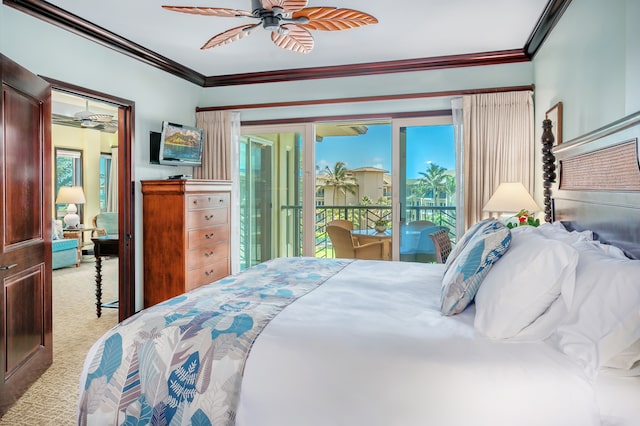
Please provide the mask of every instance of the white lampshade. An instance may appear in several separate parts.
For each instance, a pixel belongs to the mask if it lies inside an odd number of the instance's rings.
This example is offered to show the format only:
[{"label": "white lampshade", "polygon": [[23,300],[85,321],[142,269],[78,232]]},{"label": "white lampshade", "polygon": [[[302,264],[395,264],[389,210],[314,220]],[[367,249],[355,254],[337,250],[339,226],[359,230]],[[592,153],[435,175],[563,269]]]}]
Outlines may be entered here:
[{"label": "white lampshade", "polygon": [[64,218],[64,221],[68,228],[77,228],[80,220],[79,216],[77,214],[77,208],[76,204],[84,204],[86,201],[82,186],[74,186],[70,187],[61,187],[59,191],[55,204],[68,204],[67,213]]},{"label": "white lampshade", "polygon": [[484,207],[484,211],[504,213],[517,213],[521,210],[527,210],[532,213],[538,211],[539,207],[521,182],[510,182],[508,183],[501,183]]}]

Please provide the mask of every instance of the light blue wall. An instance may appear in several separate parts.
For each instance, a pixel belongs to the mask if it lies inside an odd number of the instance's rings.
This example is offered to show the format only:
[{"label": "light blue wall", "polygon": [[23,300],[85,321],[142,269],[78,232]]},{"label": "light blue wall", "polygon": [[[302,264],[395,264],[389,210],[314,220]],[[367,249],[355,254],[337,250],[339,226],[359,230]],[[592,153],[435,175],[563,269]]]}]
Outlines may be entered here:
[{"label": "light blue wall", "polygon": [[[134,178],[138,182],[145,179],[162,179],[171,174],[190,173],[192,168],[179,168],[153,165],[149,165],[149,131],[160,131],[162,120],[195,125],[195,107],[202,88],[150,66],[92,42],[6,6],[0,6],[0,52],[34,73],[44,76],[130,100],[135,102],[135,138],[134,142],[135,160]],[[136,183],[136,209],[135,216],[136,238],[136,306],[142,308],[142,203],[140,185]]]},{"label": "light blue wall", "polygon": [[640,110],[640,37],[637,24],[640,20],[640,0],[573,0],[567,10],[534,59],[535,103],[538,141],[542,132],[541,125],[545,112],[558,101],[563,102],[563,140],[567,141],[630,114]]},{"label": "light blue wall", "polygon": [[[202,91],[199,106],[209,106],[255,104],[285,101],[311,100],[437,92],[482,88],[530,85],[533,80],[533,68],[530,62],[502,65],[473,67],[358,77],[340,78],[213,88],[207,88]],[[287,108],[247,110],[241,113],[242,120],[257,120],[298,117],[385,113],[400,111],[416,111],[450,109],[450,99],[441,97],[379,103],[381,102],[340,104]]]},{"label": "light blue wall", "polygon": [[[542,133],[542,122],[548,109],[559,101],[563,102],[563,141],[568,141],[640,110],[640,36],[637,28],[640,17],[640,0],[573,0],[565,13],[533,60],[535,92],[536,141],[540,141]],[[536,148],[536,188],[541,189],[542,176],[541,153]],[[542,199],[541,191],[536,191],[536,200],[541,203]]]}]

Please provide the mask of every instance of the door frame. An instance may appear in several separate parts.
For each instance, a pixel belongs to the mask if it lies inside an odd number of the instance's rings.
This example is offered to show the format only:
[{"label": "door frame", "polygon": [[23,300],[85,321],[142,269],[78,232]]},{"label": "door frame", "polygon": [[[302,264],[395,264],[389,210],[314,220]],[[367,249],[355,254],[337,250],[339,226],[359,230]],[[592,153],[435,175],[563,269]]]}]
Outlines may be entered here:
[{"label": "door frame", "polygon": [[[134,122],[135,102],[47,77],[40,76],[52,85],[51,89],[66,92],[74,95],[118,105],[118,225],[119,250],[118,309],[119,310],[118,319],[122,321],[135,313],[135,255],[134,226],[135,198],[134,175]],[[46,179],[51,179],[49,174]]]}]

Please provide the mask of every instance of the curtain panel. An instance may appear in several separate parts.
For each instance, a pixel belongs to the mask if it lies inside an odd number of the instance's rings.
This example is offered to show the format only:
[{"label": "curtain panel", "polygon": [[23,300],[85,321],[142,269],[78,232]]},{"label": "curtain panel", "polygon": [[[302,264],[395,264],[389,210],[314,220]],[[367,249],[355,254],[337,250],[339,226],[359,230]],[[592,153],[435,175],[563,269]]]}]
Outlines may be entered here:
[{"label": "curtain panel", "polygon": [[111,147],[111,156],[109,176],[109,181],[107,191],[107,195],[106,212],[118,212],[118,157],[118,146]]},{"label": "curtain panel", "polygon": [[490,212],[483,211],[484,206],[501,182],[521,182],[532,195],[534,186],[534,113],[532,91],[519,91],[470,95],[462,97],[462,130],[459,135],[462,142],[462,167],[464,179],[462,191],[464,208],[464,224],[466,228],[489,216]]},{"label": "curtain panel", "polygon": [[228,111],[204,111],[196,113],[196,127],[204,129],[204,138],[202,158],[202,163],[200,167],[194,167],[193,172],[194,178],[199,179],[224,180],[231,180],[231,151],[234,138],[239,138],[240,132],[240,118],[239,113]]}]

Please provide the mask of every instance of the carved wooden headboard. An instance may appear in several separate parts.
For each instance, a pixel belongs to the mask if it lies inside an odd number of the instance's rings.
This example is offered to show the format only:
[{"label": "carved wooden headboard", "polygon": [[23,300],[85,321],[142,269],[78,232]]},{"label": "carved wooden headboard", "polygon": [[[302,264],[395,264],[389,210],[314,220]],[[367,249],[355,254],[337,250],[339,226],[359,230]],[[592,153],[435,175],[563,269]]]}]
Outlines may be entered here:
[{"label": "carved wooden headboard", "polygon": [[[545,210],[551,214],[545,219],[562,221],[568,229],[584,230],[591,229],[599,240],[622,248],[631,257],[640,259],[640,167],[639,158],[640,112],[626,117],[578,138],[554,147],[549,154],[545,156],[545,146],[548,145],[550,124],[547,119],[543,124],[543,159],[545,178]],[[554,156],[556,162],[553,170]]]}]

